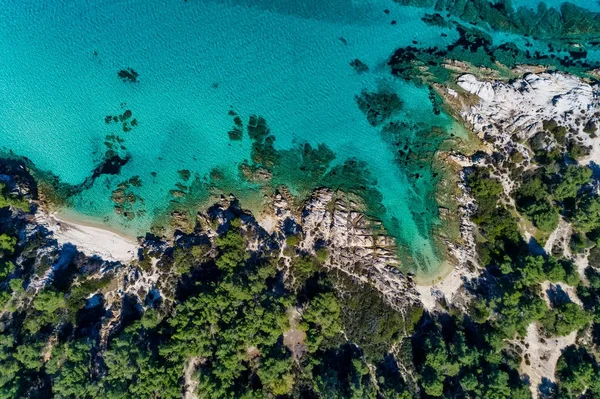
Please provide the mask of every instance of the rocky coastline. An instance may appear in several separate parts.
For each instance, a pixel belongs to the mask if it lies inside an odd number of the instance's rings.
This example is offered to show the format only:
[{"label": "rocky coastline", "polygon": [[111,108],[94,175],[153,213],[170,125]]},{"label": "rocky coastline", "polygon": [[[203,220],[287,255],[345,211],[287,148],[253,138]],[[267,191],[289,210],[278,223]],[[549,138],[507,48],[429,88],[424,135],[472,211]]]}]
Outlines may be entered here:
[{"label": "rocky coastline", "polygon": [[[580,230],[568,212],[561,215],[552,231],[543,232],[519,202],[519,191],[528,182],[522,178],[548,166],[540,160],[544,153],[558,153],[573,160],[571,164],[596,170],[600,145],[596,134],[600,120],[600,86],[573,75],[536,71],[512,81],[491,80],[460,73],[455,82],[435,87],[448,109],[477,135],[478,145],[452,148],[435,155],[453,175],[456,188],[450,201],[455,203],[456,215],[447,215],[460,225],[457,239],[448,234],[439,236],[448,254],[446,261],[449,273],[427,285],[403,271],[397,243],[380,222],[367,214],[364,199],[353,193],[317,187],[301,205],[283,188],[274,191],[258,217],[243,209],[235,196],[221,196],[220,202],[181,221],[174,212],[172,234],[160,236],[150,234],[136,239],[78,220],[52,213],[47,199],[40,199],[36,182],[25,164],[13,159],[1,162],[0,177],[8,206],[1,209],[2,224],[13,228],[6,231],[18,238],[11,281],[19,281],[6,303],[19,307],[68,280],[84,288],[84,308],[102,315],[84,333],[98,339],[98,357],[111,350],[111,339],[127,330],[131,318],[146,314],[168,315],[180,308],[181,298],[194,294],[196,281],[215,273],[214,262],[221,258],[223,241],[233,229],[239,229],[245,243],[242,250],[250,257],[267,257],[275,264],[283,285],[293,290],[303,278],[300,270],[317,267],[328,278],[337,297],[352,302],[357,292],[368,292],[368,301],[381,301],[381,306],[400,315],[403,338],[387,349],[397,357],[395,364],[411,389],[420,389],[415,376],[423,367],[400,359],[407,338],[417,345],[433,321],[447,314],[473,314],[503,282],[481,248],[489,244],[489,227],[482,224],[482,196],[472,178],[486,170],[500,188],[496,206],[507,210],[515,222],[516,234],[525,238],[529,263],[534,255],[549,262],[554,256],[561,259],[564,277],[549,277],[527,288],[539,293],[551,312],[559,312],[551,293],[561,289],[575,306],[588,308],[578,295],[580,284],[589,285],[590,270],[595,270],[594,245],[576,251],[571,238]],[[529,378],[530,393],[537,398],[545,379],[556,384],[563,353],[574,344],[592,348],[593,332],[590,326],[550,340],[545,319],[532,320],[523,326],[523,333],[501,339],[504,350],[521,354],[518,371]],[[304,307],[290,307],[290,329],[283,334],[286,345],[299,361],[307,354],[306,337],[295,320],[303,317]],[[506,316],[491,307],[487,316],[476,322],[496,325]],[[198,383],[186,372],[185,397],[193,397]],[[594,177],[584,188],[591,195],[598,195]],[[426,314],[418,325],[418,332],[410,333],[424,310]],[[347,333],[360,341],[352,325]],[[8,326],[13,322],[9,313],[3,313]],[[189,367],[202,368],[202,363],[194,360]],[[351,306],[343,312],[357,312]],[[364,351],[370,342],[362,341]],[[376,367],[367,360],[366,367]]]}]

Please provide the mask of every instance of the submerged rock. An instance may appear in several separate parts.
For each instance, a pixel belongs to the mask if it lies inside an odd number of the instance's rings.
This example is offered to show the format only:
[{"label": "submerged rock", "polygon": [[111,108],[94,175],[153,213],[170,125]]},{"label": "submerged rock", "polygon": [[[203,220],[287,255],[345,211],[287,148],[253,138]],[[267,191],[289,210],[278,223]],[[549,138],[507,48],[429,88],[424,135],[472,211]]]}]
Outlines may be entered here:
[{"label": "submerged rock", "polygon": [[134,70],[131,68],[126,68],[128,69],[123,69],[118,72],[118,77],[124,82],[137,83],[139,74]]},{"label": "submerged rock", "polygon": [[109,154],[109,156],[102,161],[94,170],[92,174],[88,179],[94,180],[102,175],[116,175],[120,173],[122,167],[128,163],[130,159],[129,155],[122,157],[118,154]]},{"label": "submerged rock", "polygon": [[365,73],[369,71],[369,68],[365,63],[358,59],[355,59],[350,62],[350,66],[359,74]]}]

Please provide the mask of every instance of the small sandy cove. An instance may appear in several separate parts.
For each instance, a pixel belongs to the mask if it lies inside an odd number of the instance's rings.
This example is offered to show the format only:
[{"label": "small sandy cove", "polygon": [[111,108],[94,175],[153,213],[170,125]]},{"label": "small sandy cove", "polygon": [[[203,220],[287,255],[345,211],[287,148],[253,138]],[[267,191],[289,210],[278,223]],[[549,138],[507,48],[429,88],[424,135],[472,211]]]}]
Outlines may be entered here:
[{"label": "small sandy cove", "polygon": [[53,232],[53,236],[59,244],[63,245],[69,243],[77,247],[78,250],[89,256],[97,255],[105,260],[112,261],[118,261],[124,263],[128,263],[136,259],[139,246],[137,239],[112,230],[102,224],[81,220],[75,216],[54,212],[49,213],[40,208],[36,215],[36,221]]}]

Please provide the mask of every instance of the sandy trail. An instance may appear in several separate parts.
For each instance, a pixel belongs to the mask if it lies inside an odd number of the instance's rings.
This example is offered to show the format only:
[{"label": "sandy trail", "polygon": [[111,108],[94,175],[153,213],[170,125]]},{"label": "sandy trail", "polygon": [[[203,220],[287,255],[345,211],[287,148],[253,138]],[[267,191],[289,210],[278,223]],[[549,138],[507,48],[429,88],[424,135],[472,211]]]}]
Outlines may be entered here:
[{"label": "sandy trail", "polygon": [[555,381],[555,376],[556,366],[564,348],[575,343],[577,334],[576,330],[564,337],[559,337],[545,338],[540,333],[538,323],[531,323],[528,327],[526,337],[523,339],[525,344],[521,346],[524,352],[521,367],[521,373],[528,375],[530,379],[530,388],[534,398],[540,397],[539,387],[544,377],[551,381]]}]

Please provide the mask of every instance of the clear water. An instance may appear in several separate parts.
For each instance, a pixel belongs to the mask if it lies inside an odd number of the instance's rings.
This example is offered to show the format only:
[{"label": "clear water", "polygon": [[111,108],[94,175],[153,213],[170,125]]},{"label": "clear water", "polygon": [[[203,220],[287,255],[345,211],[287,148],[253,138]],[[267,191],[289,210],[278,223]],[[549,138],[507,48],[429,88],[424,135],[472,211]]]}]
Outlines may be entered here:
[{"label": "clear water", "polygon": [[[569,2],[577,6],[588,9],[595,12],[600,12],[600,2],[596,0],[569,0]],[[537,10],[539,4],[542,3],[542,0],[512,0],[513,8],[525,7],[530,9]],[[548,7],[553,7],[560,10],[560,6],[566,1],[562,0],[547,0],[543,1]]]},{"label": "clear water", "polygon": [[[250,141],[233,142],[226,135],[233,122],[227,111],[234,109],[245,122],[252,113],[264,116],[276,138],[276,149],[286,149],[303,142],[327,144],[336,154],[336,163],[354,157],[366,161],[377,180],[386,210],[384,222],[399,221],[399,237],[430,272],[438,264],[429,231],[437,222],[436,217],[417,221],[414,216],[431,207],[434,200],[430,190],[410,184],[404,171],[395,163],[393,149],[367,121],[356,105],[355,96],[365,89],[373,89],[384,82],[406,102],[402,117],[419,128],[442,127],[452,131],[452,119],[445,115],[434,116],[427,90],[392,78],[384,64],[395,49],[416,41],[421,45],[444,45],[456,39],[456,32],[427,25],[420,20],[427,9],[401,7],[391,1],[331,0],[326,1],[240,0],[193,0],[149,1],[137,0],[61,1],[5,0],[0,10],[0,128],[1,145],[31,159],[40,168],[54,172],[64,182],[79,184],[90,174],[104,152],[104,136],[119,131],[119,125],[105,124],[105,117],[131,110],[139,125],[130,132],[121,134],[132,157],[119,176],[101,177],[92,188],[73,198],[73,211],[103,219],[114,227],[137,233],[144,232],[172,198],[169,193],[178,179],[178,170],[186,169],[205,177],[216,166],[235,174],[240,163],[249,157]],[[136,191],[144,200],[145,216],[129,221],[115,215],[110,195],[118,183],[134,175],[140,175],[144,185]],[[130,67],[139,73],[139,83],[125,83],[116,77],[119,70]],[[368,73],[357,74],[348,64],[357,57],[371,68]]]}]

